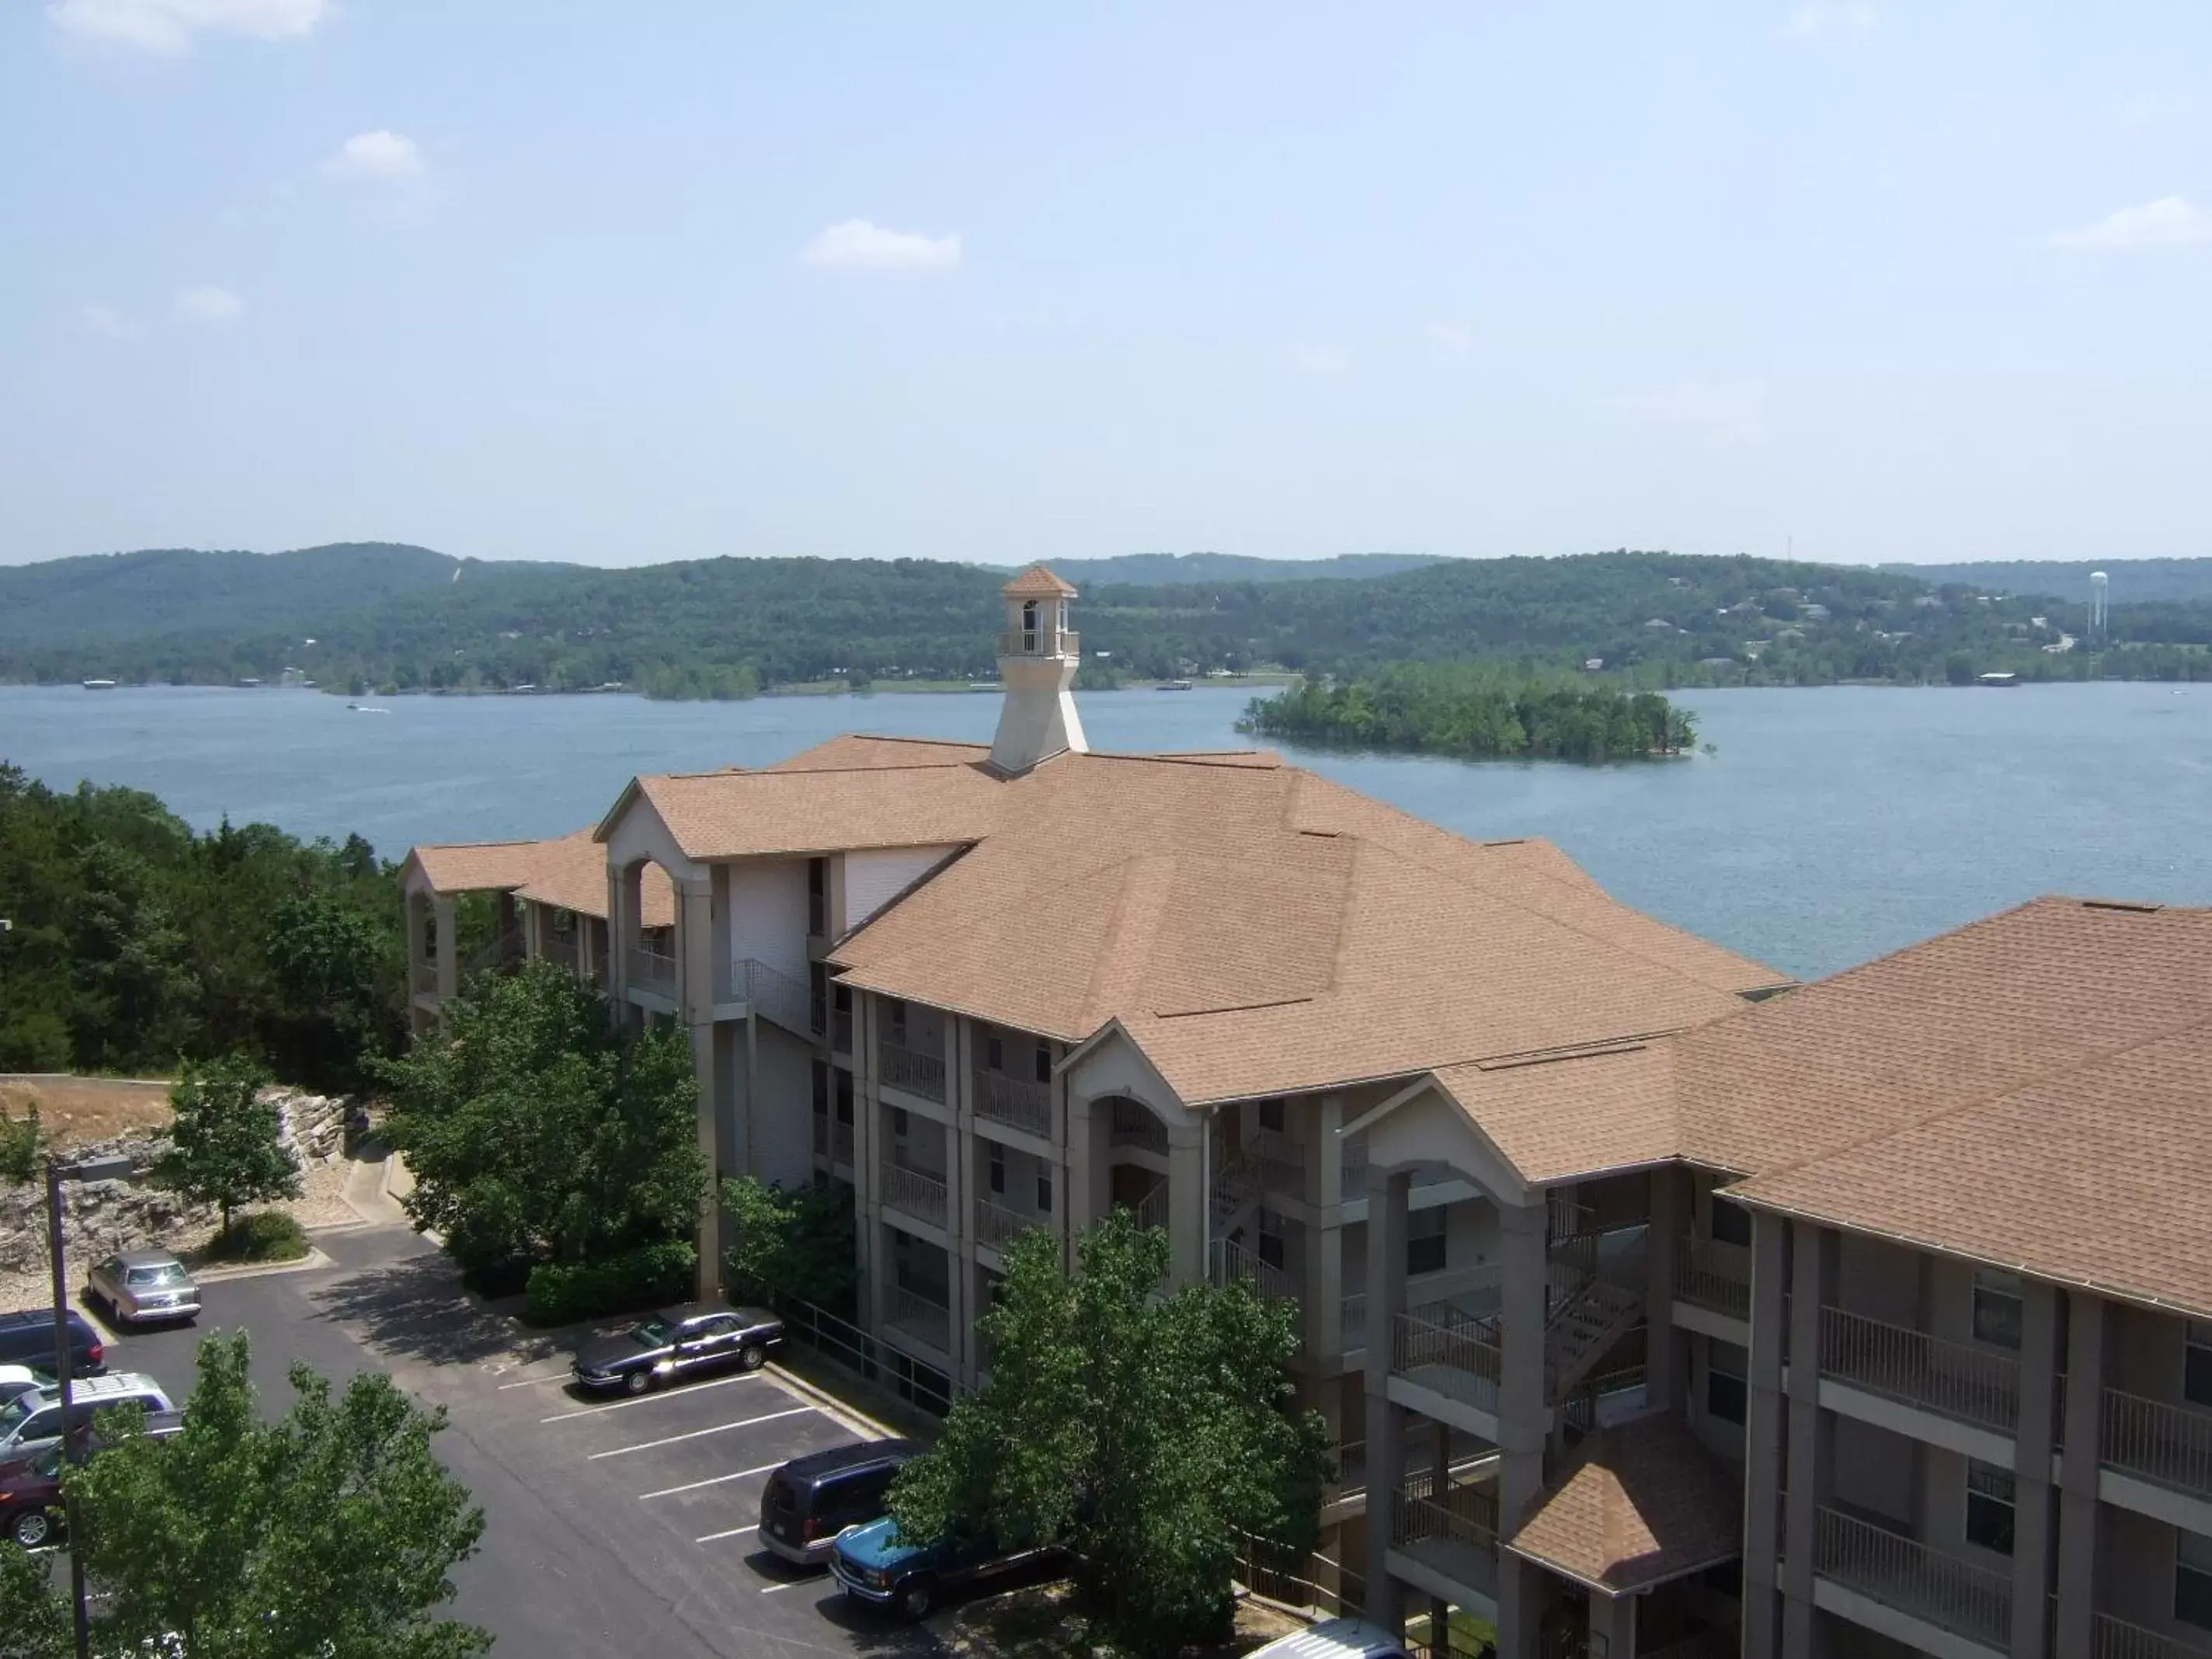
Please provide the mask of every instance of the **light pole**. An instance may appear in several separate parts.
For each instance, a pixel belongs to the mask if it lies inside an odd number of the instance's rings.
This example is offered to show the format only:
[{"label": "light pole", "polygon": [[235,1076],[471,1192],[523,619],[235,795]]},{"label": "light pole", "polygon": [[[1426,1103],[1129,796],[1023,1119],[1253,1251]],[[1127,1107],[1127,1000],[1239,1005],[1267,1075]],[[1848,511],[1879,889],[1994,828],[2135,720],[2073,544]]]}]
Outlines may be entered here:
[{"label": "light pole", "polygon": [[[86,1437],[76,1433],[74,1421],[72,1380],[73,1345],[70,1340],[64,1254],[63,1184],[66,1181],[127,1177],[134,1170],[132,1161],[127,1156],[68,1163],[50,1154],[46,1163],[47,1211],[53,1306],[55,1368],[61,1410],[64,1462],[73,1464],[82,1462]],[[65,1484],[64,1496],[65,1524],[69,1537],[73,1615],[77,1659],[90,1659],[90,1641],[86,1583],[72,1502]]]}]

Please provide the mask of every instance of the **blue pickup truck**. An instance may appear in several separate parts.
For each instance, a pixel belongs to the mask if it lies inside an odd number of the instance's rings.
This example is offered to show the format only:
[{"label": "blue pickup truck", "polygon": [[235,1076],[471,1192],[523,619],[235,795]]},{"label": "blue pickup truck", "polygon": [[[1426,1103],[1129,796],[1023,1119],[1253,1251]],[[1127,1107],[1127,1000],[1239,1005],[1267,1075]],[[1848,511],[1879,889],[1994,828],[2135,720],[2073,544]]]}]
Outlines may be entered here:
[{"label": "blue pickup truck", "polygon": [[951,1538],[930,1545],[914,1545],[896,1540],[895,1522],[887,1517],[846,1531],[836,1538],[830,1557],[830,1571],[848,1595],[910,1620],[927,1616],[944,1592],[1001,1576],[1059,1554],[1057,1547],[1026,1546],[1011,1549],[986,1538]]}]

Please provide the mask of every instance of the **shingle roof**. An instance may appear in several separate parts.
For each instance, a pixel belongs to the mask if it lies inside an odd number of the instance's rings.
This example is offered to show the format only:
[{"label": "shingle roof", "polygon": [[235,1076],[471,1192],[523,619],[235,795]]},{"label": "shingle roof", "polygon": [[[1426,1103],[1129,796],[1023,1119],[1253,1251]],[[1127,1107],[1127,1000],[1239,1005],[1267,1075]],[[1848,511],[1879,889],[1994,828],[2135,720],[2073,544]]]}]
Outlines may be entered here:
[{"label": "shingle roof", "polygon": [[1059,577],[1042,563],[1032,563],[1002,586],[1001,594],[1012,598],[1048,598],[1073,597],[1078,593],[1077,588]]},{"label": "shingle roof", "polygon": [[1592,1435],[1565,1475],[1540,1498],[1525,1519],[1505,1540],[1505,1548],[1593,1587],[1616,1595],[1648,1589],[1729,1559],[1741,1552],[1741,1484],[1701,1444],[1682,1419],[1671,1413],[1644,1418]]},{"label": "shingle roof", "polygon": [[492,842],[429,844],[411,848],[410,857],[422,870],[432,890],[441,895],[514,889],[529,879],[550,843],[540,840]]},{"label": "shingle roof", "polygon": [[641,795],[651,805],[687,858],[711,860],[751,855],[811,854],[874,848],[956,844],[975,841],[992,829],[999,803],[995,779],[978,764],[930,757],[907,765],[863,763],[843,769],[826,765],[805,769],[647,776],[635,779],[597,832],[602,842],[633,799]]},{"label": "shingle roof", "polygon": [[1675,1156],[1680,1139],[1674,1093],[1674,1048],[1670,1042],[1657,1040],[1437,1068],[1435,1075],[1441,1086],[1529,1182],[1541,1183],[1665,1161]]},{"label": "shingle roof", "polygon": [[[553,905],[605,920],[609,908],[605,854],[588,828],[562,837],[535,841],[425,845],[411,848],[410,857],[422,868],[434,891],[442,894],[510,890],[520,898]],[[673,886],[664,871],[649,866],[641,879],[642,925],[652,928],[674,925]]]}]

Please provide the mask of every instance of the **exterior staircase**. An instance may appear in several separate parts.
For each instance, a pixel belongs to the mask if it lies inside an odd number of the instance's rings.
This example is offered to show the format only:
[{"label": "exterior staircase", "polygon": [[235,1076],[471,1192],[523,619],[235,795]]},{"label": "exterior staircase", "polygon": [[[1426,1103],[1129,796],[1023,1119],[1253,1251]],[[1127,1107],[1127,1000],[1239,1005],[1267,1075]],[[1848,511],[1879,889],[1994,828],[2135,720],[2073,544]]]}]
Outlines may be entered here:
[{"label": "exterior staircase", "polygon": [[1547,1319],[1545,1339],[1546,1395],[1548,1403],[1557,1406],[1569,1397],[1604,1354],[1644,1316],[1644,1297],[1638,1291],[1599,1277],[1587,1280],[1559,1302]]}]

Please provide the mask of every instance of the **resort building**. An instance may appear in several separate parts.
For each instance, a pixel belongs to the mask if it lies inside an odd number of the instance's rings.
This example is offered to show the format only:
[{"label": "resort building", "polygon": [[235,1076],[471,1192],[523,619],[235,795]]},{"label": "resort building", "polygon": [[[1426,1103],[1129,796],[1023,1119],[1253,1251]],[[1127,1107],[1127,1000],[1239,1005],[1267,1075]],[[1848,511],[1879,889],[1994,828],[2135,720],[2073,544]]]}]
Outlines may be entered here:
[{"label": "resort building", "polygon": [[[1064,582],[1034,567],[1006,586],[1003,714],[992,745],[844,736],[767,769],[635,779],[594,829],[550,842],[415,848],[405,870],[417,1018],[427,1024],[460,982],[457,896],[496,892],[501,933],[486,956],[550,956],[602,985],[619,1008],[685,1030],[701,1085],[700,1138],[717,1171],[850,1188],[862,1267],[860,1322],[918,1394],[956,1392],[988,1372],[974,1330],[1014,1236],[1041,1227],[1062,1243],[1118,1205],[1169,1233],[1174,1281],[1239,1279],[1299,1310],[1301,1394],[1335,1429],[1340,1467],[1310,1580],[1384,1622],[1457,1610],[1494,1623],[1508,1655],[2045,1655],[2160,1659],[2212,1654],[2212,1166],[2199,1128],[2212,1036],[2212,915],[2044,900],[1810,988],[1628,909],[1544,842],[1471,842],[1263,753],[1113,755],[1088,752],[1071,690],[1080,656]],[[711,1281],[723,1240],[702,1218],[702,1279]]]}]

